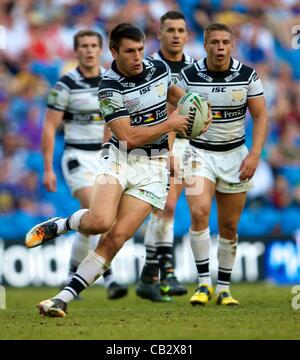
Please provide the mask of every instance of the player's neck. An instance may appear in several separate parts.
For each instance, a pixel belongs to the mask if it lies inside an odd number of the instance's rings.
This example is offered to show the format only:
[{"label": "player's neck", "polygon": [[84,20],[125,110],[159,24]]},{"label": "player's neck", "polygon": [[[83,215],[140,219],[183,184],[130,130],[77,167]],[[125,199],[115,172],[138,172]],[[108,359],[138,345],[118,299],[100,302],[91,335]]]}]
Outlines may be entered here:
[{"label": "player's neck", "polygon": [[229,70],[230,68],[230,64],[231,60],[229,57],[229,60],[224,64],[219,65],[214,63],[208,58],[206,58],[206,65],[208,70],[214,72],[224,72]]},{"label": "player's neck", "polygon": [[88,78],[95,77],[99,76],[100,72],[100,70],[99,66],[91,68],[87,68],[80,65],[79,66],[80,71],[85,78]]},{"label": "player's neck", "polygon": [[182,61],[183,57],[183,52],[175,53],[176,54],[168,52],[166,49],[161,48],[160,50],[164,58],[167,60],[175,62],[179,62]]}]

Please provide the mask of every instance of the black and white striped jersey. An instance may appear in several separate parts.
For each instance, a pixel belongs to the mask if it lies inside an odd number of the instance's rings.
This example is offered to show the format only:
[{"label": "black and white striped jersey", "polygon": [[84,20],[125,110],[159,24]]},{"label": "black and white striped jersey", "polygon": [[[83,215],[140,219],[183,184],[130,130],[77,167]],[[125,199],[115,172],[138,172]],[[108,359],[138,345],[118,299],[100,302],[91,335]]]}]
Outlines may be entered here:
[{"label": "black and white striped jersey", "polygon": [[85,78],[82,74],[78,67],[62,76],[51,90],[48,97],[48,108],[64,112],[63,118],[65,143],[67,145],[82,149],[91,150],[99,149],[102,142],[104,129],[104,123],[103,118],[100,112],[97,94],[100,79],[106,70],[101,67],[101,76],[89,78]]},{"label": "black and white striped jersey", "polygon": [[226,151],[237,147],[241,145],[245,142],[245,122],[247,107],[247,99],[255,97],[263,96],[263,90],[261,82],[255,70],[232,58],[229,70],[224,72],[213,72],[207,69],[206,64],[206,59],[201,59],[193,65],[181,71],[180,75],[181,79],[177,85],[181,87],[186,91],[192,91],[198,93],[211,104],[213,116],[213,121],[209,128],[205,133],[190,141],[191,145],[204,149],[215,151]]},{"label": "black and white striped jersey", "polygon": [[[115,62],[113,62],[111,69],[104,75],[100,83],[98,95],[101,111],[107,124],[120,118],[130,116],[131,126],[152,126],[164,122],[167,118],[167,109],[166,107],[168,90],[172,84],[170,69],[163,61],[157,60],[143,60],[143,72],[136,76],[128,77],[124,77],[117,69]],[[154,154],[152,150],[156,149],[160,151],[168,149],[168,135],[162,135],[153,142],[140,147],[149,154]],[[110,141],[119,148],[119,142],[114,133]]]},{"label": "black and white striped jersey", "polygon": [[169,67],[170,67],[172,80],[175,85],[179,80],[179,77],[180,71],[188,66],[193,64],[195,62],[194,58],[191,57],[185,54],[183,54],[183,59],[180,61],[171,61],[165,58],[162,53],[160,49],[159,51],[154,53],[149,56],[149,60],[150,59],[162,60],[166,62]]},{"label": "black and white striped jersey", "polygon": [[[165,58],[162,53],[160,49],[159,51],[149,56],[150,59],[156,59],[165,61],[169,67],[171,71],[171,75],[173,83],[176,84],[180,79],[180,74],[181,70],[191,65],[195,62],[194,58],[191,57],[185,54],[183,54],[183,59],[180,61],[171,61]],[[176,136],[179,140],[184,138],[181,134],[180,136],[177,132]]]}]

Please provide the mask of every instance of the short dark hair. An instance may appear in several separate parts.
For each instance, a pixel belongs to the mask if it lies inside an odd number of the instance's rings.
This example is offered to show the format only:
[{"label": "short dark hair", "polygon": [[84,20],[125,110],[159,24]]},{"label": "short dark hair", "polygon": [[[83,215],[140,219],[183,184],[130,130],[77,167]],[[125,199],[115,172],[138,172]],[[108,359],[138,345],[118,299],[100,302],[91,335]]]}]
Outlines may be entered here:
[{"label": "short dark hair", "polygon": [[208,35],[214,31],[224,31],[230,34],[233,40],[234,34],[233,29],[228,25],[221,23],[211,23],[211,24],[207,26],[204,32],[204,43],[205,41],[206,43]]},{"label": "short dark hair", "polygon": [[144,44],[145,40],[145,35],[142,29],[137,26],[133,25],[129,23],[121,23],[116,26],[110,33],[109,38],[109,47],[110,49],[114,49],[118,51],[120,47],[122,39],[130,39],[135,41],[138,42],[142,41]]},{"label": "short dark hair", "polygon": [[162,25],[165,21],[169,19],[172,20],[178,20],[182,19],[182,20],[186,21],[185,17],[182,12],[176,11],[169,11],[162,15],[160,19],[160,24]]},{"label": "short dark hair", "polygon": [[73,42],[73,47],[75,51],[78,48],[79,44],[79,38],[86,36],[93,36],[98,38],[99,46],[101,49],[103,45],[103,39],[100,33],[97,32],[92,30],[80,30],[74,35]]}]

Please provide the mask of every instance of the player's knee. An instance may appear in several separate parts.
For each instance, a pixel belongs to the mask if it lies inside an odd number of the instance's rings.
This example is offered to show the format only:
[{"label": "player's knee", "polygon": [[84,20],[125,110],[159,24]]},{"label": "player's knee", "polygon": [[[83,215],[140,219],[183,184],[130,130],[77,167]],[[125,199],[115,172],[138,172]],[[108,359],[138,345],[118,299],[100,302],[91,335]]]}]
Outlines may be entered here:
[{"label": "player's knee", "polygon": [[166,216],[171,218],[172,217],[174,216],[176,205],[176,201],[171,200],[167,202],[165,208],[164,207],[164,212]]},{"label": "player's knee", "polygon": [[204,205],[198,205],[200,206],[193,207],[191,210],[191,214],[192,220],[197,222],[202,221],[203,221],[209,217],[209,207],[208,207]]},{"label": "player's knee", "polygon": [[112,223],[109,218],[103,217],[95,217],[92,219],[91,226],[91,231],[93,231],[93,234],[102,234],[108,232],[112,225]]},{"label": "player's knee", "polygon": [[195,230],[202,230],[208,227],[209,219],[209,208],[207,208],[204,206],[198,206],[192,209],[191,210],[191,216],[192,228]]}]

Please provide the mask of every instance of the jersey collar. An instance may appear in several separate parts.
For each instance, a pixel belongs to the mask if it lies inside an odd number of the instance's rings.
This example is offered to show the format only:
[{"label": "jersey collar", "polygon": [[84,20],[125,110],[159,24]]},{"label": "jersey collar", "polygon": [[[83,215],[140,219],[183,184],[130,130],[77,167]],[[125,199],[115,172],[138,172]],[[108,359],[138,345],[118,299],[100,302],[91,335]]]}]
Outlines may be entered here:
[{"label": "jersey collar", "polygon": [[182,55],[182,59],[179,61],[174,61],[166,59],[163,54],[161,50],[162,49],[158,50],[158,53],[162,60],[168,63],[168,62],[171,63],[181,63],[181,62],[185,63],[185,59],[186,61],[184,53]]},{"label": "jersey collar", "polygon": [[94,77],[85,77],[81,71],[79,67],[78,65],[76,69],[77,71],[82,77],[83,78],[87,80],[92,80],[99,79],[99,78],[101,75],[101,68],[99,68],[99,75]]},{"label": "jersey collar", "polygon": [[228,70],[217,72],[219,71],[212,71],[207,68],[207,60],[205,57],[204,62],[204,63],[206,70],[207,75],[211,76],[213,78],[223,78],[231,74],[232,72],[233,60],[234,59],[230,58],[230,64]]}]

